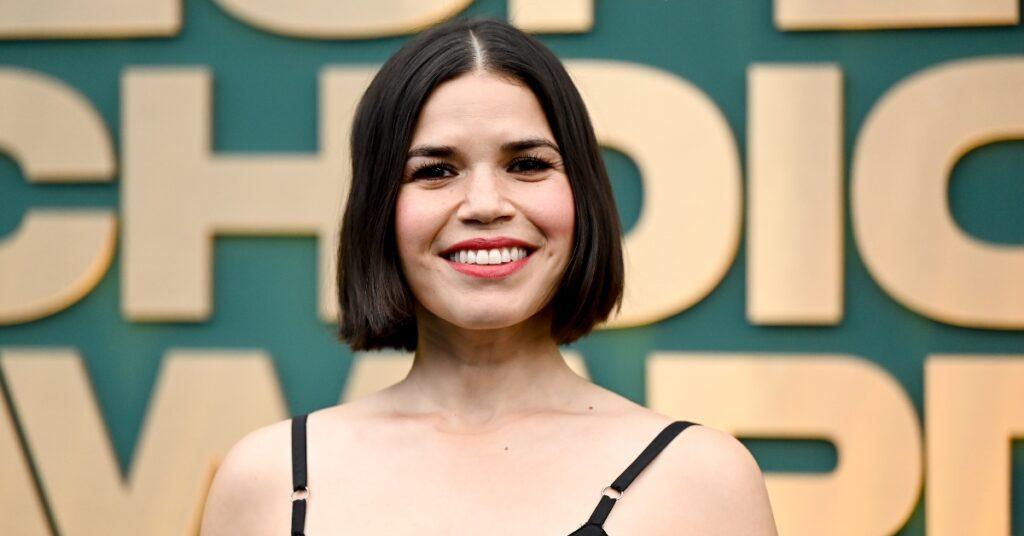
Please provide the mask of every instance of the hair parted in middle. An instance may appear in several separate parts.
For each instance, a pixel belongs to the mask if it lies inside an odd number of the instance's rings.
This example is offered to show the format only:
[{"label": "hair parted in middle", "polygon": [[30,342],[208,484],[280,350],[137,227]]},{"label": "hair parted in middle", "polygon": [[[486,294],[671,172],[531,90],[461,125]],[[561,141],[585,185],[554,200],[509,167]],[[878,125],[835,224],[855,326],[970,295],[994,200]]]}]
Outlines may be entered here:
[{"label": "hair parted in middle", "polygon": [[339,309],[338,336],[354,350],[389,348],[414,350],[417,344],[415,300],[402,272],[395,234],[395,210],[409,148],[421,109],[438,85],[474,70],[484,70],[528,87],[539,102],[561,153],[575,205],[573,249],[561,281],[548,306],[552,308],[552,338],[559,344],[569,343],[588,333],[621,304],[624,278],[620,223],[607,173],[584,102],[560,60],[543,44],[504,22],[493,20],[455,20],[427,30],[400,48],[379,70],[358,104],[351,136],[352,180],[341,229],[337,261],[337,286]]}]

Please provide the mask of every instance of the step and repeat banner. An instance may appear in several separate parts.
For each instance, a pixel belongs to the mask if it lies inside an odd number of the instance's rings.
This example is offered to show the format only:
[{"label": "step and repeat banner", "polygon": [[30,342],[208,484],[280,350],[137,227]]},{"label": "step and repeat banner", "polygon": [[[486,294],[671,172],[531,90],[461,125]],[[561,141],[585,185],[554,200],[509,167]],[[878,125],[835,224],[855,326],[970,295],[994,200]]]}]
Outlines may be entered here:
[{"label": "step and repeat banner", "polygon": [[335,339],[332,265],[340,208],[347,191],[349,130],[356,102],[377,67],[416,31],[453,17],[494,17],[537,35],[566,62],[592,113],[626,229],[626,306],[601,331],[563,350],[572,367],[593,381],[670,416],[705,423],[741,437],[763,467],[781,535],[1024,535],[1024,39],[1019,0],[479,0],[186,0],[0,0],[0,535],[195,535],[216,463],[237,439],[261,425],[360,396],[401,379],[412,359],[401,353],[354,354]]}]

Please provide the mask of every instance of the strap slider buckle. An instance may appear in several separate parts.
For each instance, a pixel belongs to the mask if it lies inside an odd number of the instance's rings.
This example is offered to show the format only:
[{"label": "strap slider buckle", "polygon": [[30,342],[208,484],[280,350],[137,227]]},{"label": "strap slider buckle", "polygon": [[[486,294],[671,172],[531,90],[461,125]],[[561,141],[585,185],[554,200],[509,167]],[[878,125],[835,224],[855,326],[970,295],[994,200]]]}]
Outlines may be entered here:
[{"label": "strap slider buckle", "polygon": [[309,489],[304,486],[295,489],[291,493],[290,497],[292,502],[308,500],[311,494]]},{"label": "strap slider buckle", "polygon": [[611,486],[607,486],[602,490],[601,495],[617,501],[624,493],[624,491],[620,491],[616,489]]}]

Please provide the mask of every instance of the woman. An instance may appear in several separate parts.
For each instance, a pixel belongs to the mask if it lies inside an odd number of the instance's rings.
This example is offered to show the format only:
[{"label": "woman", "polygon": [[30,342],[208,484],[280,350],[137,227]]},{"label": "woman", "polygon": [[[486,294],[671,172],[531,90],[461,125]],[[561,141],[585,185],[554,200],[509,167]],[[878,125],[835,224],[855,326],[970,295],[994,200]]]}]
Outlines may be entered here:
[{"label": "woman", "polygon": [[241,440],[225,459],[212,486],[203,521],[203,535],[280,535],[291,525],[293,534],[421,535],[426,534],[589,535],[776,534],[761,472],[747,450],[735,438],[710,428],[671,420],[587,381],[570,371],[557,347],[585,335],[620,303],[623,278],[619,223],[607,176],[583,102],[561,64],[543,45],[501,21],[457,21],[429,30],[399,50],[379,71],[359,104],[352,135],[353,181],[344,218],[338,270],[341,337],[355,350],[391,347],[416,351],[413,366],[406,379],[374,395],[261,429]]}]

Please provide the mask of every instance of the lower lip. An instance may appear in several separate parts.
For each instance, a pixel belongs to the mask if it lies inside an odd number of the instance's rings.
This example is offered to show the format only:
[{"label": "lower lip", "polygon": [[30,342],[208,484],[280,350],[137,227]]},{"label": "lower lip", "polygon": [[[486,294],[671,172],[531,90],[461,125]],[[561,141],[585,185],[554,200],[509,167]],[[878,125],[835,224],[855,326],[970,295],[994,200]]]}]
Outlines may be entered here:
[{"label": "lower lip", "polygon": [[523,268],[532,256],[532,254],[518,260],[498,265],[487,265],[467,264],[455,262],[448,259],[444,259],[451,267],[460,272],[475,277],[489,279],[505,278]]}]

